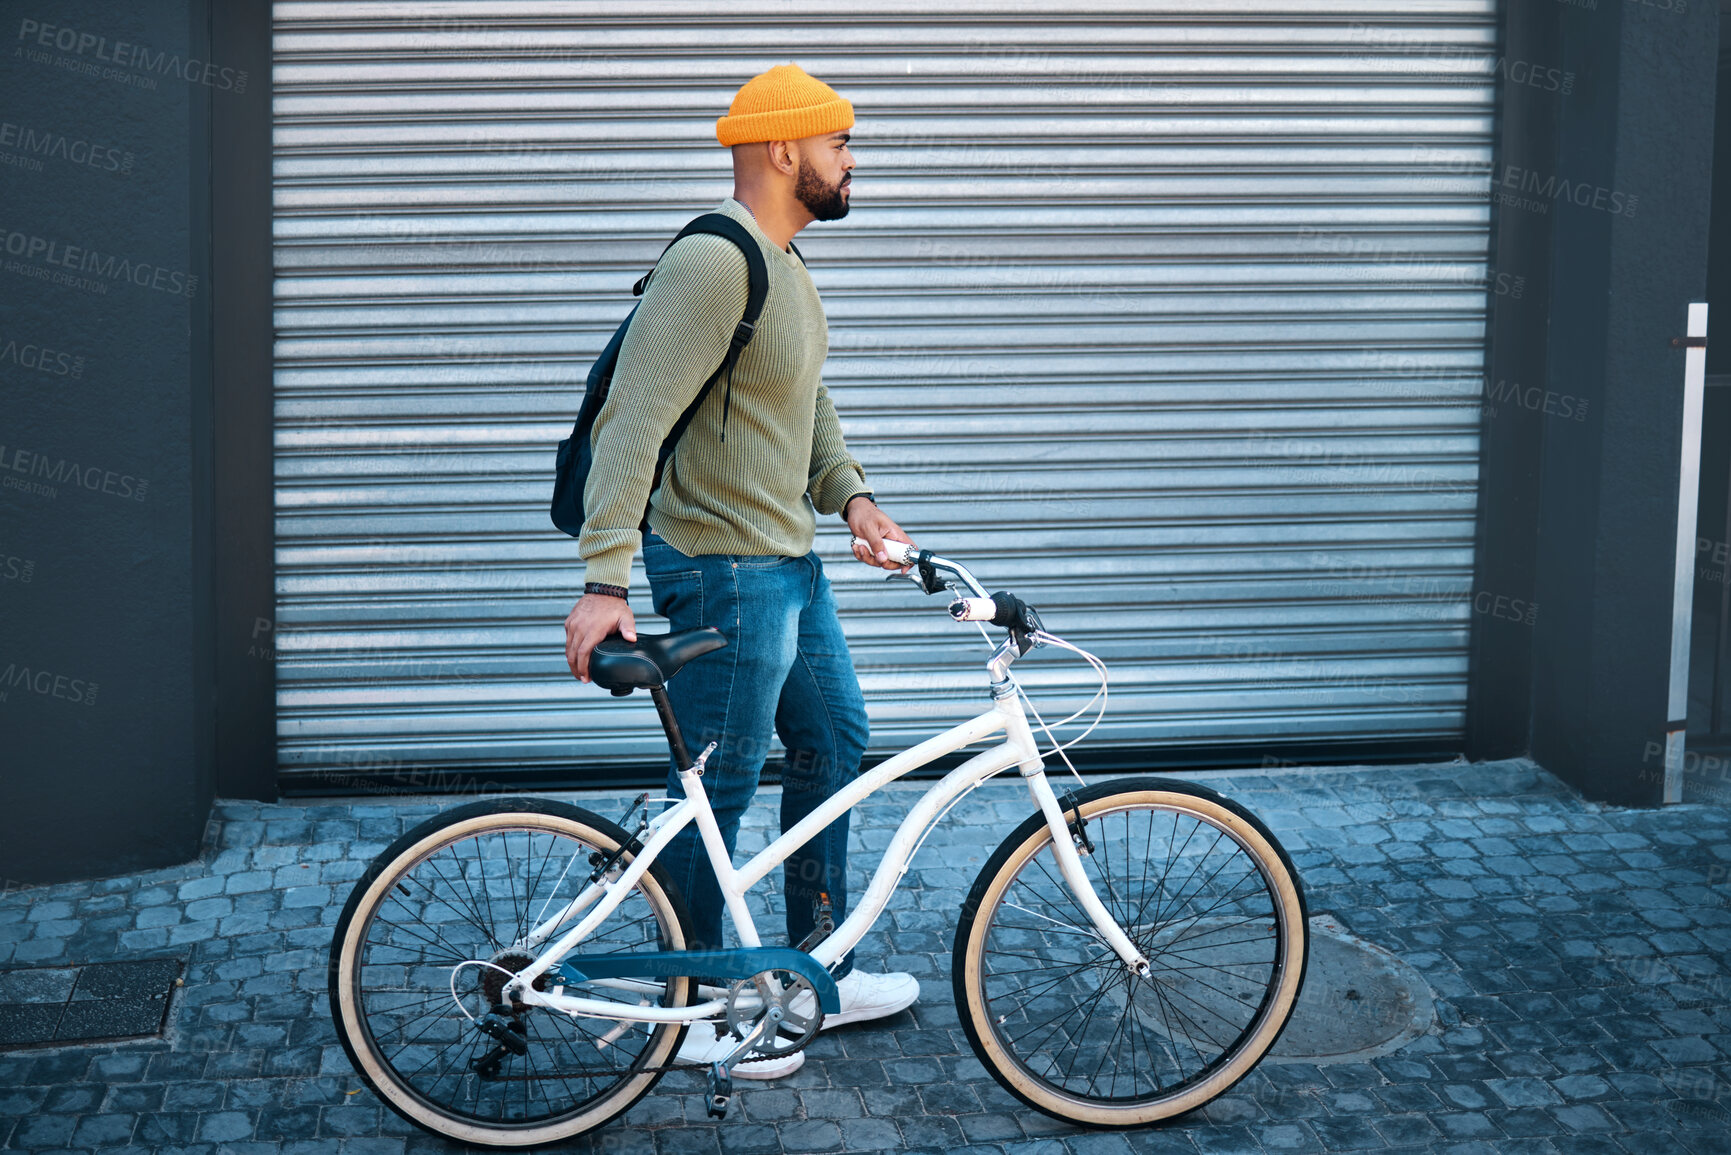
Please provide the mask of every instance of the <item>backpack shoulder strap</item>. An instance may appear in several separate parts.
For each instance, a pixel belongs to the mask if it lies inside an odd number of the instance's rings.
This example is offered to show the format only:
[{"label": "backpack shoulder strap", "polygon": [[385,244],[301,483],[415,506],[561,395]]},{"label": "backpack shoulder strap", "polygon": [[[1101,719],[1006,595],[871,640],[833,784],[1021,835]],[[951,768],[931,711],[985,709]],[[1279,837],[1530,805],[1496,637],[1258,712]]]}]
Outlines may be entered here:
[{"label": "backpack shoulder strap", "polygon": [[[689,222],[663,251],[663,255],[680,239],[698,233],[720,236],[734,243],[746,258],[748,279],[748,296],[742,320],[736,328],[730,353],[734,355],[749,342],[766,301],[768,288],[768,272],[757,241],[744,226],[732,218],[720,213],[706,213]],[[633,285],[633,295],[641,295],[654,268]]]},{"label": "backpack shoulder strap", "polygon": [[[663,256],[678,240],[695,233],[705,233],[725,238],[739,248],[746,259],[748,280],[747,301],[742,318],[737,324],[722,362],[706,380],[697,395],[673,426],[660,451],[659,460],[665,462],[715,384],[725,376],[728,384],[724,398],[721,437],[724,441],[731,396],[732,371],[742,350],[750,343],[767,298],[768,286],[768,271],[757,241],[741,223],[721,213],[706,213],[689,222],[663,251]],[[632,288],[640,296],[654,268]]]}]

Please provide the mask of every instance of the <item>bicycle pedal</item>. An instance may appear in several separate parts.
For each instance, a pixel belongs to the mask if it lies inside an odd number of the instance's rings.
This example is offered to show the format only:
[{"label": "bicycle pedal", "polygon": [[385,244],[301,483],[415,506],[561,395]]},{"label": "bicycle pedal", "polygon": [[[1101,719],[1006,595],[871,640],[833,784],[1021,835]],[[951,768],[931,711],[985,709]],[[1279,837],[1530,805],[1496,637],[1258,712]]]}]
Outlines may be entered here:
[{"label": "bicycle pedal", "polygon": [[813,930],[794,948],[802,952],[809,953],[833,932],[835,926],[831,901],[827,892],[820,892],[818,898],[813,901],[814,925]]},{"label": "bicycle pedal", "polygon": [[722,1118],[726,1116],[732,1092],[731,1074],[723,1062],[718,1061],[711,1065],[708,1075],[708,1096],[705,1109],[710,1117]]}]

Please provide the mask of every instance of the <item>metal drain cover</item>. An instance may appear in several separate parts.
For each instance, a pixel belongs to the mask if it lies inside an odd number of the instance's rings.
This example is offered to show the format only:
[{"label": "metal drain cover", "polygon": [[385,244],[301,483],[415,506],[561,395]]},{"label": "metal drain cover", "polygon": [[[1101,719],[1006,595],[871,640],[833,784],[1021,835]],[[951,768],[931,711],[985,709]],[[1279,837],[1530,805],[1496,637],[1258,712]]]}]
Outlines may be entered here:
[{"label": "metal drain cover", "polygon": [[1395,955],[1348,932],[1327,915],[1310,919],[1311,944],[1305,984],[1291,1019],[1279,1041],[1264,1061],[1321,1064],[1364,1060],[1388,1054],[1430,1030],[1436,1020],[1432,992],[1420,973]]},{"label": "metal drain cover", "polygon": [[67,967],[33,968],[0,971],[0,1048],[59,1045],[158,1035],[163,1031],[170,999],[185,964],[178,958],[162,958]]}]

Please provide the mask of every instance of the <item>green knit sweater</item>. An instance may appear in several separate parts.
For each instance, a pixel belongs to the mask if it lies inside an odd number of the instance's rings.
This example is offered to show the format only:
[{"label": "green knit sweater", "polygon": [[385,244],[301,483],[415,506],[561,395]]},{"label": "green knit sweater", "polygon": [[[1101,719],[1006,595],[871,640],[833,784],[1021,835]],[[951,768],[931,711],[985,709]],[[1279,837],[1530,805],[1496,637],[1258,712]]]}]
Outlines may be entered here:
[{"label": "green knit sweater", "polygon": [[649,493],[658,447],[724,355],[747,300],[747,263],[737,247],[722,237],[698,233],[675,242],[658,261],[622,343],[612,387],[592,429],[593,462],[584,495],[585,524],[578,542],[587,580],[625,586],[641,537],[639,526],[647,498],[649,526],[681,553],[803,556],[813,546],[816,513],[836,513],[854,493],[869,492],[861,465],[849,454],[820,372],[827,353],[827,325],[819,295],[800,259],[769,241],[744,205],[729,197],[714,210],[740,221],[759,242],[769,274],[768,295],[752,340],[737,360],[723,441],[724,378],[710,391],[676,448],[652,497]]}]

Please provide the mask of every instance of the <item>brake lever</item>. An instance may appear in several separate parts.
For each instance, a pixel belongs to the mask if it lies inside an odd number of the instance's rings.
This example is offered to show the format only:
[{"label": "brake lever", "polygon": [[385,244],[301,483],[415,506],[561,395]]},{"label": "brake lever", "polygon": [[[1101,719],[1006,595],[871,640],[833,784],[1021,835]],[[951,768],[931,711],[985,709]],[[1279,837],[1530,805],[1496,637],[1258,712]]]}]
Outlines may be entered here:
[{"label": "brake lever", "polygon": [[914,568],[919,572],[921,588],[929,595],[941,592],[946,588],[948,583],[939,578],[934,566],[928,561],[928,551],[921,551]]},{"label": "brake lever", "polygon": [[912,564],[911,568],[913,572],[899,571],[886,575],[885,581],[903,578],[912,582],[927,594],[935,594],[952,587],[950,582],[940,578],[934,566],[928,561],[922,558]]}]

